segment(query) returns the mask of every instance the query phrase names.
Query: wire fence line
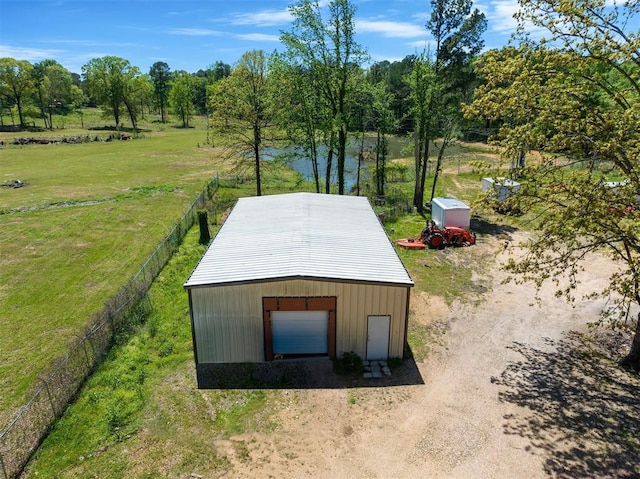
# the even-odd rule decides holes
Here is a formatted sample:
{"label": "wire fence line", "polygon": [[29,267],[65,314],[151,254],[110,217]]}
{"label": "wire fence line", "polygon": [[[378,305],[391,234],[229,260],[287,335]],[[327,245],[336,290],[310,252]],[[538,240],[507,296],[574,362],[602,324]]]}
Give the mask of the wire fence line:
{"label": "wire fence line", "polygon": [[102,311],[93,318],[92,325],[71,349],[68,355],[53,365],[49,374],[39,379],[39,385],[29,400],[19,411],[4,430],[0,431],[0,479],[14,479],[19,475],[55,420],[60,417],[69,403],[76,395],[84,382],[95,368],[103,362],[113,342],[114,337],[130,319],[150,307],[147,293],[153,282],[177,249],[185,235],[197,220],[197,211],[208,205],[220,187],[220,181],[218,175],[208,183],[168,234],[155,249],[135,275],[113,296],[107,301]]}

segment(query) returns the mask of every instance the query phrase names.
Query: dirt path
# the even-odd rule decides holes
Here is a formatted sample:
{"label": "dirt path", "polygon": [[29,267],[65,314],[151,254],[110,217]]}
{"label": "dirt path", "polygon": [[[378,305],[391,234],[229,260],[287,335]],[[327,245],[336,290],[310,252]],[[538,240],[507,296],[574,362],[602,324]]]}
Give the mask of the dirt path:
{"label": "dirt path", "polygon": [[[228,477],[441,478],[634,477],[640,458],[636,442],[630,442],[620,428],[637,431],[640,403],[637,397],[638,379],[619,372],[608,363],[594,362],[576,352],[583,336],[573,333],[585,331],[585,318],[596,318],[602,303],[580,303],[575,309],[553,297],[553,290],[544,290],[541,307],[535,306],[533,287],[501,283],[502,273],[497,273],[479,305],[456,303],[449,309],[440,301],[414,301],[412,320],[429,324],[442,324],[445,330],[439,345],[426,361],[416,364],[419,380],[415,384],[346,389],[307,389],[284,391],[286,399],[276,413],[282,428],[270,435],[239,436],[218,445],[234,466]],[[601,288],[612,265],[604,258],[594,258],[582,281],[585,290]],[[596,411],[587,424],[581,419]],[[595,392],[588,403],[582,399]]]}

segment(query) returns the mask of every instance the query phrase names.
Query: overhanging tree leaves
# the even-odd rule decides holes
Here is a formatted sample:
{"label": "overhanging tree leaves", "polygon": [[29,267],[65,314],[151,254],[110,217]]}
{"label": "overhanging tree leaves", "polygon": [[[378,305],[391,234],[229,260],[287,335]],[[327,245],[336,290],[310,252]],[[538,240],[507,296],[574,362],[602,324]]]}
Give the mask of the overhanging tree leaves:
{"label": "overhanging tree leaves", "polygon": [[[566,1],[522,0],[519,18],[547,30],[556,50],[525,42],[522,47],[487,53],[477,67],[486,84],[475,92],[477,96],[466,112],[502,123],[496,139],[510,158],[525,145],[542,153],[542,160],[526,168],[522,184],[521,205],[538,215],[537,233],[527,245],[527,253],[523,259],[510,261],[507,268],[520,279],[533,281],[540,287],[543,282],[565,275],[569,282],[559,287],[557,295],[576,301],[577,273],[588,264],[589,252],[606,252],[619,263],[620,269],[611,276],[609,286],[597,294],[610,300],[609,307],[602,315],[615,326],[627,327],[633,325],[632,310],[640,305],[640,161],[640,37],[628,20],[640,13],[638,3],[611,7],[594,0]],[[640,321],[636,321],[632,347],[622,363],[640,371]]]}

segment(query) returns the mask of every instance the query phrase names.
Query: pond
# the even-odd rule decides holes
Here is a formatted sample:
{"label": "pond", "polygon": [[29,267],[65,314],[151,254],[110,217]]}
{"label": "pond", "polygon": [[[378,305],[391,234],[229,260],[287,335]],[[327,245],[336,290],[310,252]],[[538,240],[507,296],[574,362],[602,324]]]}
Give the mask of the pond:
{"label": "pond", "polygon": [[[284,161],[291,168],[300,173],[305,180],[314,182],[312,163],[301,148],[289,147],[280,149],[272,148],[264,149],[265,157]],[[355,191],[358,171],[358,154],[360,150],[360,140],[350,139],[346,151],[344,178],[345,184],[345,192]],[[361,163],[360,180],[361,187],[370,180],[370,167],[375,165],[375,138],[371,137],[365,139],[364,148],[366,160]],[[318,166],[320,178],[321,191],[324,191],[326,169],[327,147],[321,143],[318,147]],[[388,160],[402,157],[401,150],[408,141],[406,138],[388,137],[390,154]],[[337,185],[337,159],[334,154],[331,176],[331,185]]]}

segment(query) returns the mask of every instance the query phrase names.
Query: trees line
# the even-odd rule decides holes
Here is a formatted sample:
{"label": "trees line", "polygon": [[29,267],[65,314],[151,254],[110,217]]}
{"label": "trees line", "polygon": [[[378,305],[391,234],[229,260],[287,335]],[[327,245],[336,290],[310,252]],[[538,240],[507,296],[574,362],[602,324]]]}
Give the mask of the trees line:
{"label": "trees line", "polygon": [[[116,127],[122,125],[123,115],[128,116],[132,128],[137,128],[138,119],[144,118],[145,110],[159,112],[163,123],[167,121],[170,109],[186,124],[194,113],[204,114],[206,110],[206,85],[216,81],[229,74],[231,67],[219,61],[206,69],[190,74],[184,71],[172,71],[166,62],[156,62],[147,74],[143,74],[138,67],[131,65],[128,60],[113,55],[92,59],[82,67],[82,75],[70,72],[52,58],[33,64],[27,61],[10,58],[0,58],[0,125],[4,126],[6,117],[10,118],[11,124],[26,127],[30,119],[38,118],[42,120],[46,129],[53,129],[53,115],[66,115],[73,112],[81,112],[81,106],[100,106],[106,114],[114,120]],[[187,109],[182,103],[189,103]]]}
{"label": "trees line", "polygon": [[[501,148],[506,166],[495,168],[521,181],[520,210],[536,212],[536,234],[524,259],[508,264],[515,277],[540,284],[563,274],[568,277],[568,286],[559,287],[558,294],[576,301],[577,274],[591,251],[607,251],[622,267],[601,295],[610,299],[610,307],[602,318],[617,326],[635,325],[633,347],[623,363],[640,370],[640,323],[632,312],[640,303],[640,109],[640,2],[613,4],[599,0],[519,0],[518,31],[509,47],[483,52],[484,14],[472,9],[471,0],[431,0],[431,14],[425,26],[435,40],[432,49],[396,62],[378,62],[365,69],[368,57],[365,49],[355,41],[354,6],[350,0],[331,0],[324,9],[314,0],[299,0],[289,8],[293,20],[291,30],[281,33],[284,53],[246,52],[233,68],[217,62],[201,89],[195,75],[170,71],[167,64],[156,63],[146,81],[126,60],[109,57],[91,60],[82,70],[87,93],[118,121],[120,112],[127,112],[135,129],[136,115],[148,97],[166,120],[165,108],[168,104],[186,127],[195,107],[208,113],[211,125],[243,159],[250,158],[254,166],[258,196],[262,194],[260,178],[261,158],[269,146],[291,144],[303,149],[313,166],[316,191],[330,192],[329,173],[337,168],[338,192],[344,194],[344,165],[347,137],[364,138],[364,131],[375,133],[374,150],[365,152],[362,140],[360,156],[375,156],[375,193],[384,195],[387,134],[400,133],[412,134],[415,182],[413,204],[422,213],[427,165],[435,139],[438,150],[431,194],[433,198],[445,150],[452,140],[477,130]],[[70,83],[55,61],[35,69],[9,58],[0,60],[0,91],[4,107],[22,108],[22,99],[31,98],[44,117],[54,96],[41,88]],[[538,151],[542,160],[525,164],[528,152]],[[320,154],[325,154],[326,171],[318,171]],[[537,41],[529,33],[532,28],[543,36]]]}

